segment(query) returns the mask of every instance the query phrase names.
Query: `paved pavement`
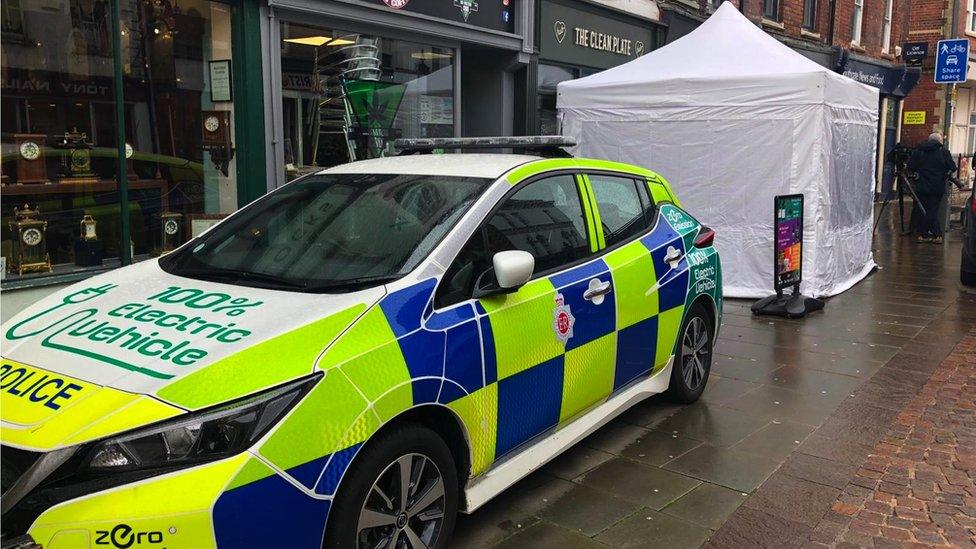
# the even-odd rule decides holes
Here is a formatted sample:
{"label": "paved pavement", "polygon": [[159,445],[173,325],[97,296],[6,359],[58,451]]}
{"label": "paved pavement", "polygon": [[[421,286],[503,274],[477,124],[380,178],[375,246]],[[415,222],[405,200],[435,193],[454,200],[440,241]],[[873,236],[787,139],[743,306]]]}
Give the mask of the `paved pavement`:
{"label": "paved pavement", "polygon": [[[644,401],[473,514],[459,519],[453,547],[690,547],[795,546],[873,541],[905,537],[896,527],[923,542],[929,527],[897,521],[921,499],[918,485],[949,459],[937,453],[955,443],[954,474],[941,469],[947,488],[935,493],[933,502],[957,506],[958,514],[945,507],[928,508],[928,519],[948,542],[951,532],[961,537],[971,511],[976,493],[961,494],[948,476],[966,475],[972,488],[973,384],[956,358],[945,359],[976,323],[976,297],[958,287],[959,241],[952,235],[944,247],[897,237],[886,222],[875,244],[875,259],[883,268],[847,292],[828,301],[826,309],[801,321],[752,317],[748,302],[728,301],[711,376],[703,398],[694,405],[678,408],[657,397]],[[880,511],[872,491],[910,499],[890,501],[894,514],[867,537],[857,537]],[[900,459],[916,459],[921,451],[920,425],[937,450],[922,453],[916,470]],[[957,395],[954,413],[930,396],[946,394],[948,390]],[[958,428],[928,425],[940,412],[960,423]],[[926,383],[941,379],[943,359],[955,371],[941,388]],[[877,452],[896,452],[881,472]],[[879,444],[896,445],[895,438],[904,435],[900,451]],[[879,486],[862,480],[882,473]],[[907,486],[912,490],[907,496],[891,485]]]}
{"label": "paved pavement", "polygon": [[936,545],[976,546],[976,488],[973,481],[976,471],[976,333],[975,326],[937,368],[922,389],[897,417],[886,434],[861,465],[852,479],[810,536],[816,547],[847,545],[879,547],[893,542],[897,545],[913,542]]}

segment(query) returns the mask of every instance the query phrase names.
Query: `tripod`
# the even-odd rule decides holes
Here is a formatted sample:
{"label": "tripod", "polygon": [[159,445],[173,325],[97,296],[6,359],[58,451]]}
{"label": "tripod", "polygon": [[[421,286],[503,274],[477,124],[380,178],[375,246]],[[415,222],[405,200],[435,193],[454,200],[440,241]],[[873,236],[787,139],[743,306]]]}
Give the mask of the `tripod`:
{"label": "tripod", "polygon": [[[909,174],[907,167],[907,162],[896,162],[894,177],[897,182],[898,186],[899,222],[900,229],[902,236],[909,233],[905,231],[904,220],[904,190],[907,189],[913,200],[914,207],[918,208],[920,214],[924,217],[927,214],[910,180],[916,177],[914,174]],[[891,198],[886,195],[873,229],[872,233],[876,233],[878,225]]]}

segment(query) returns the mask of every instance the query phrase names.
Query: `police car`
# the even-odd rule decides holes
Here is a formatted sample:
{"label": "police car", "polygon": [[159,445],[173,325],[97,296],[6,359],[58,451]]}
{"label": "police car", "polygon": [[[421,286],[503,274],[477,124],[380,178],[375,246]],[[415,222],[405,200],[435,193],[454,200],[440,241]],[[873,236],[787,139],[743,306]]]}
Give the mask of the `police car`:
{"label": "police car", "polygon": [[721,268],[711,232],[682,209],[667,182],[653,171],[608,161],[515,154],[423,154],[435,148],[515,147],[554,151],[570,143],[560,138],[408,140],[398,144],[407,154],[338,166],[297,180],[254,202],[169,255],[96,276],[41,300],[2,326],[2,526],[4,547],[317,547],[445,547],[459,512],[471,512],[641,399],[662,391],[681,404],[695,401],[705,389],[722,308]]}

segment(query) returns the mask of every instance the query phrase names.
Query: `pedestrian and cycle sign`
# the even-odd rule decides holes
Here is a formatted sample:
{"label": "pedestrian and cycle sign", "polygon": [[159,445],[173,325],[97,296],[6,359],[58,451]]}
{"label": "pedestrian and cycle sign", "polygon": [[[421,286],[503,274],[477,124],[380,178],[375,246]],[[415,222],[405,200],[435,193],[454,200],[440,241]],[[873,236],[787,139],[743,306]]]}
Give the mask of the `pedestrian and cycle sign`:
{"label": "pedestrian and cycle sign", "polygon": [[967,72],[969,52],[969,42],[967,38],[959,39],[939,40],[936,51],[935,83],[956,83],[965,82],[967,78]]}

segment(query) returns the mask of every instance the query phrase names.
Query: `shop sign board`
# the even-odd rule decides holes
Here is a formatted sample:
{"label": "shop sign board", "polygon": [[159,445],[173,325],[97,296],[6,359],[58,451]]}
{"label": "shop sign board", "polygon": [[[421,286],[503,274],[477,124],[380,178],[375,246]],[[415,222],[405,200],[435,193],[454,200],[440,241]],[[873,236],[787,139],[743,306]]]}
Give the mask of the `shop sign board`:
{"label": "shop sign board", "polygon": [[606,16],[549,1],[543,1],[541,5],[540,57],[545,60],[598,68],[608,68],[628,62],[650,51],[655,45],[655,30],[649,21],[645,26],[628,23],[607,12]]}
{"label": "shop sign board", "polygon": [[902,51],[902,58],[907,66],[920,66],[928,54],[929,44],[926,42],[913,42],[911,43],[904,43]]}
{"label": "shop sign board", "polygon": [[231,62],[228,58],[228,60],[213,60],[209,62],[210,83],[211,102],[227,102],[232,101]]}
{"label": "shop sign board", "polygon": [[416,13],[440,19],[507,33],[514,33],[514,6],[515,0],[367,0],[368,3],[381,6],[394,11]]}
{"label": "shop sign board", "polygon": [[774,272],[774,288],[778,292],[789,287],[799,285],[802,279],[803,208],[804,198],[802,193],[791,195],[779,195],[774,198],[774,253],[775,257]]}
{"label": "shop sign board", "polygon": [[967,78],[967,72],[969,52],[969,42],[967,38],[958,39],[940,40],[937,45],[935,70],[934,75],[935,83],[956,83],[965,82]]}
{"label": "shop sign board", "polygon": [[904,111],[903,124],[905,125],[924,125],[926,118],[926,111]]}
{"label": "shop sign board", "polygon": [[883,66],[854,59],[849,59],[844,68],[843,75],[864,84],[877,88],[883,94],[890,94],[897,87],[904,75],[904,70],[899,71],[888,66]]}

